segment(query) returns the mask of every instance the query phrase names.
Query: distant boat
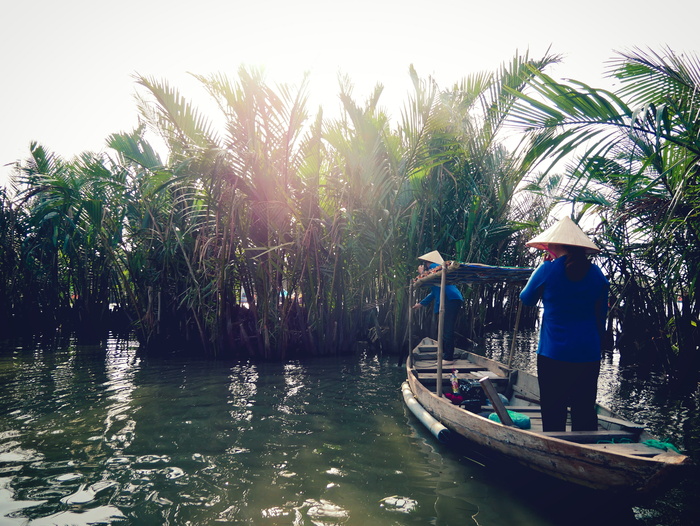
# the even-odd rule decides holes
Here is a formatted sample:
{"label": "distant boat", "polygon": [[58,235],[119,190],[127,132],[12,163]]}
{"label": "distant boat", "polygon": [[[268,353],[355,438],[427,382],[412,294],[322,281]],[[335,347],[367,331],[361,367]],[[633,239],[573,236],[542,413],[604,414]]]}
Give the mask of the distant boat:
{"label": "distant boat", "polygon": [[[537,377],[474,353],[456,349],[454,364],[443,372],[440,346],[436,340],[424,338],[409,354],[406,364],[407,379],[402,388],[405,403],[414,415],[439,439],[445,441],[453,433],[538,471],[569,482],[595,489],[623,493],[644,493],[654,490],[678,476],[680,470],[691,463],[689,458],[647,432],[642,425],[629,421],[598,405],[598,430],[592,431],[543,432],[542,427]],[[417,286],[466,281],[524,281],[533,269],[516,269],[459,263],[447,263],[447,273],[441,270],[416,280]],[[484,403],[475,403],[475,399],[459,404],[459,398],[452,396],[452,380],[463,386],[470,382],[483,389]],[[516,423],[530,428],[521,429]]]}

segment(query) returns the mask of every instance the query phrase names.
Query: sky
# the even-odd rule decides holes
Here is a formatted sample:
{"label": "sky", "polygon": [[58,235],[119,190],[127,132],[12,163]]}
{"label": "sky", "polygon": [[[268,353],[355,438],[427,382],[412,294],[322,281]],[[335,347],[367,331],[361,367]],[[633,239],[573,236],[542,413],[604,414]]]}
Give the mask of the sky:
{"label": "sky", "polygon": [[385,87],[379,103],[397,120],[410,90],[409,66],[413,65],[421,78],[433,77],[443,89],[471,74],[495,70],[521,52],[540,59],[548,51],[562,55],[563,60],[548,72],[557,79],[573,78],[597,87],[615,88],[605,74],[607,63],[618,52],[636,48],[662,50],[665,46],[679,53],[700,53],[700,37],[697,32],[700,4],[697,0],[591,0],[580,2],[541,0],[520,1],[426,0],[325,0],[168,0],[121,0],[117,2],[98,0],[34,0],[5,2],[0,10],[2,24],[0,35],[0,186],[6,186],[10,171],[6,165],[29,156],[29,143],[36,141],[67,160],[84,151],[105,151],[109,134],[134,130],[138,123],[136,74],[166,81],[215,120],[216,114],[206,93],[192,75],[226,74],[235,81],[239,66],[263,68],[267,82],[300,85],[306,73],[309,77],[310,111],[322,105],[326,115],[338,110],[338,75],[346,75],[353,81],[355,98],[362,103],[378,82]]}

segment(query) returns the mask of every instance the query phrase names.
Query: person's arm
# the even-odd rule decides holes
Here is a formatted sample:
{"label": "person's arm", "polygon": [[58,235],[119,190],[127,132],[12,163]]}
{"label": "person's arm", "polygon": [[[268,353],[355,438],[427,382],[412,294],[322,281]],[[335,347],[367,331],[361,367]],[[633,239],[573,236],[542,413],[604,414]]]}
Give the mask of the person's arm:
{"label": "person's arm", "polygon": [[542,286],[549,271],[549,266],[553,263],[545,262],[540,265],[535,270],[520,294],[520,298],[524,305],[535,306],[542,296]]}
{"label": "person's arm", "polygon": [[600,270],[598,270],[601,278],[604,282],[604,286],[601,292],[601,295],[595,306],[596,314],[596,319],[599,332],[602,342],[606,331],[606,326],[608,309],[609,295],[609,283]]}
{"label": "person's arm", "polygon": [[434,298],[434,292],[432,289],[431,291],[424,299],[419,302],[418,302],[412,307],[415,309],[428,306],[433,300]]}

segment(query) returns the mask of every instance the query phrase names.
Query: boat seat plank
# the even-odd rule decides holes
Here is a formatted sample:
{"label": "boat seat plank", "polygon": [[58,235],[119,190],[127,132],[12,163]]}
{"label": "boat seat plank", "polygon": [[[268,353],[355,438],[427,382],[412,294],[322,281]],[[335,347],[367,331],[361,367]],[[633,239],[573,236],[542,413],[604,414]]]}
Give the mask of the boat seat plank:
{"label": "boat seat plank", "polygon": [[[424,387],[430,391],[436,391],[436,381],[434,377],[432,379],[427,379],[419,378]],[[503,393],[507,388],[507,381],[501,382],[496,381],[492,381],[497,391]],[[451,392],[452,388],[449,379],[443,379],[442,386],[442,392],[447,393]],[[478,378],[474,379],[478,381]]]}
{"label": "boat seat plank", "polygon": [[[465,378],[481,380],[483,378],[490,378],[492,382],[501,380],[508,381],[506,377],[492,371],[477,369],[473,371],[455,367],[457,370],[457,378]],[[415,368],[416,372],[422,379],[424,375],[431,375],[434,379],[437,375],[437,370],[433,367],[420,367],[416,366]],[[442,368],[442,378],[449,378],[452,373],[452,369]]]}
{"label": "boat seat plank", "polygon": [[[437,353],[414,353],[414,361],[420,363],[421,361],[436,362],[437,360]],[[454,362],[464,364],[480,366],[485,367],[485,365],[471,360],[467,357],[456,355],[453,359]]]}
{"label": "boat seat plank", "polygon": [[539,405],[540,403],[539,396],[532,393],[527,392],[527,393],[523,392],[517,385],[513,385],[513,398],[518,400],[522,400],[523,402],[527,402]]}
{"label": "boat seat plank", "polygon": [[610,444],[602,443],[598,443],[594,444],[590,444],[587,446],[600,450],[639,456],[651,457],[664,453],[663,450],[639,443],[614,443]]}
{"label": "boat seat plank", "polygon": [[[493,382],[499,383],[497,382],[507,383],[508,379],[494,375],[481,373],[483,372],[469,373],[471,372],[463,373],[461,372],[456,375],[458,379],[473,379],[480,380],[483,378],[488,378]],[[434,381],[437,377],[437,372],[429,370],[417,370],[416,373],[417,377],[422,380],[430,380]],[[442,377],[443,381],[449,381],[451,377],[451,372],[444,372],[443,370]]]}
{"label": "boat seat plank", "polygon": [[[417,376],[421,379],[431,379],[433,380],[437,378],[437,372],[433,370],[417,370]],[[471,373],[461,373],[461,372],[456,375],[458,379],[480,379],[487,375],[483,375]],[[447,380],[449,381],[451,377],[451,373],[445,372],[443,370],[442,376],[443,380]],[[498,381],[500,378],[492,378],[492,381]]]}
{"label": "boat seat plank", "polygon": [[502,385],[507,385],[508,381],[507,379],[494,374],[485,374],[482,372],[477,372],[475,373],[465,373],[464,376],[465,379],[480,380],[484,378],[488,378],[494,383],[499,385],[504,384]]}
{"label": "boat seat plank", "polygon": [[[540,413],[542,409],[538,406],[518,406],[508,405],[504,407],[508,410],[523,413]],[[487,405],[482,406],[482,410],[486,411],[494,408]]]}
{"label": "boat seat plank", "polygon": [[644,425],[622,419],[607,416],[598,414],[598,420],[604,422],[609,423],[620,426],[626,428],[638,430],[644,430]]}
{"label": "boat seat plank", "polygon": [[485,371],[476,372],[476,373],[472,374],[480,379],[486,377],[493,381],[497,381],[502,380],[507,382],[508,380],[507,378],[492,371],[485,370]]}
{"label": "boat seat plank", "polygon": [[606,441],[612,441],[624,438],[632,440],[636,440],[637,433],[621,430],[600,430],[596,431],[548,431],[542,432],[543,435],[554,438],[580,443],[596,443]]}
{"label": "boat seat plank", "polygon": [[[449,366],[443,366],[443,371],[451,371],[457,368],[458,372],[479,371],[487,371],[486,367],[475,365],[468,365],[466,364],[462,365],[457,362],[453,365]],[[436,363],[427,363],[415,362],[415,368],[421,370],[436,370],[437,368]]]}

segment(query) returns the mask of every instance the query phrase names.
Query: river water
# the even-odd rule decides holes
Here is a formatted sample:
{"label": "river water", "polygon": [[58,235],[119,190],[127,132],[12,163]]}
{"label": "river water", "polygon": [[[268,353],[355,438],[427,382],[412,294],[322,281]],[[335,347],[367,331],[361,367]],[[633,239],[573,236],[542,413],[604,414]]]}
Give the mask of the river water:
{"label": "river water", "polygon": [[[478,451],[463,443],[439,444],[404,407],[400,387],[405,375],[397,356],[385,356],[363,351],[353,356],[281,363],[214,362],[179,358],[165,359],[141,357],[133,341],[112,339],[100,346],[79,346],[74,343],[0,342],[0,526],[11,525],[325,525],[568,525],[575,524],[694,525],[700,516],[698,470],[692,470],[663,494],[625,503],[551,480]],[[699,392],[674,396],[664,378],[621,366],[615,354],[605,359],[600,384],[600,400],[700,458]],[[523,333],[517,342],[516,365],[532,369],[535,338]],[[510,344],[509,334],[493,334],[486,340],[483,353],[504,360]]]}

